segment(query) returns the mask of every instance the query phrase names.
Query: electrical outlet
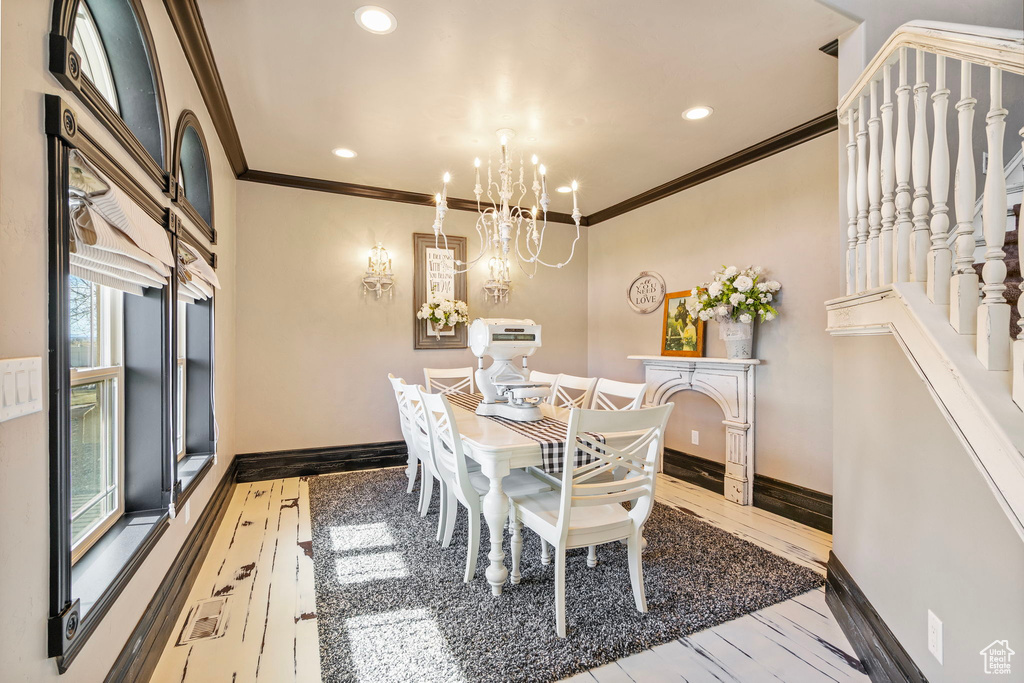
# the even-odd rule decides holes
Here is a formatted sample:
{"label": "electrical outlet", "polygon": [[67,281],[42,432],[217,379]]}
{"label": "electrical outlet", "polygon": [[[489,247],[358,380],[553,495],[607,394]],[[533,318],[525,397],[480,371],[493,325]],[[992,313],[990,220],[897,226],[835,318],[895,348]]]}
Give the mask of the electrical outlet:
{"label": "electrical outlet", "polygon": [[691,433],[691,441],[693,445],[699,445],[699,432],[696,430],[692,430]]}
{"label": "electrical outlet", "polygon": [[185,524],[188,524],[190,520],[190,500],[185,502],[184,509],[184,518]]}
{"label": "electrical outlet", "polygon": [[928,648],[931,653],[941,665],[943,661],[942,652],[942,621],[930,610],[928,610]]}

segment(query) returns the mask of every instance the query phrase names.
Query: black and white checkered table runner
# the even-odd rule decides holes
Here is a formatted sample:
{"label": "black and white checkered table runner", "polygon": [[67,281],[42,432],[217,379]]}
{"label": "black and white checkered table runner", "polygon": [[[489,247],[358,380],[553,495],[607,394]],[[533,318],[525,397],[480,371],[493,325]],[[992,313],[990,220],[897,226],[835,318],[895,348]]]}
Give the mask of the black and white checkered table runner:
{"label": "black and white checkered table runner", "polygon": [[[494,421],[511,430],[535,441],[540,445],[542,456],[542,466],[544,471],[550,474],[558,474],[562,472],[567,436],[567,423],[546,416],[542,420],[530,422],[520,422],[496,416],[480,416]],[[468,411],[474,414],[482,398],[482,394],[452,393],[446,396],[453,405]],[[580,449],[575,450],[574,468],[580,467],[596,459]],[[594,443],[605,443],[604,437],[593,433]]]}

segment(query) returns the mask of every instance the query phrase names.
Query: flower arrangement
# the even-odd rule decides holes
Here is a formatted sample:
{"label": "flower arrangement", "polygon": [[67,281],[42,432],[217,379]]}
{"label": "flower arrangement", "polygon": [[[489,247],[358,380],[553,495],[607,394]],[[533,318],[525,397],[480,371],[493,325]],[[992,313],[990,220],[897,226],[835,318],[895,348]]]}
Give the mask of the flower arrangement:
{"label": "flower arrangement", "polygon": [[771,305],[775,295],[781,288],[781,284],[775,280],[762,281],[763,269],[759,266],[751,266],[741,271],[736,266],[724,267],[720,271],[712,271],[714,278],[711,282],[700,284],[696,294],[687,300],[687,307],[691,315],[705,321],[713,319],[718,322],[733,321],[743,323],[751,323],[757,318],[763,321],[771,321],[779,315],[777,309]]}
{"label": "flower arrangement", "polygon": [[461,323],[469,323],[468,305],[463,301],[440,297],[431,292],[428,296],[427,300],[416,314],[417,319],[426,320],[433,326],[436,336],[439,336],[442,329]]}

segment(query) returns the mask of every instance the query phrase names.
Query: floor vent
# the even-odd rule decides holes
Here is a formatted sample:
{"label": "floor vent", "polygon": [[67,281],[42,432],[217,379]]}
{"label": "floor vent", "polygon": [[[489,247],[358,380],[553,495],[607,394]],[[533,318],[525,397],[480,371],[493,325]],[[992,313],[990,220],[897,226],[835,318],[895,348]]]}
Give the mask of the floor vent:
{"label": "floor vent", "polygon": [[227,613],[227,597],[217,597],[202,601],[195,605],[187,618],[178,643],[182,645],[200,640],[216,638],[223,635]]}

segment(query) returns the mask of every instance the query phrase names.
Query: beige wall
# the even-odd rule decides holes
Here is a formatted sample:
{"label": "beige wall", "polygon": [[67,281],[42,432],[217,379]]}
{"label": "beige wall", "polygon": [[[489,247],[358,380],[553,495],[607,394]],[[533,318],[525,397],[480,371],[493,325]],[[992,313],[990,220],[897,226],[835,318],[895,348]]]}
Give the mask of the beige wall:
{"label": "beige wall", "polygon": [[[43,356],[47,353],[47,286],[46,139],[43,132],[43,93],[63,95],[79,114],[79,122],[127,167],[134,170],[154,196],[163,196],[104,130],[45,70],[52,3],[39,0],[3,1],[0,113],[0,328],[0,357]],[[235,183],[161,0],[143,0],[156,43],[168,102],[169,127],[185,107],[197,112],[211,149],[218,235],[219,274],[223,287],[217,298],[217,410],[221,431],[219,463],[191,497],[191,523],[177,517],[61,680],[65,683],[102,681],[145,608],[234,453],[234,421],[235,218]],[[0,677],[5,681],[58,681],[55,663],[46,657],[46,624],[49,584],[47,416],[46,411],[0,424],[0,614]]]}
{"label": "beige wall", "polygon": [[[1024,546],[976,467],[936,405],[927,388],[892,336],[836,338],[834,387],[835,433],[834,551],[889,628],[931,682],[985,681],[980,651],[995,639],[1007,639],[1019,653],[1024,639]],[[941,666],[927,650],[927,611],[931,609],[943,621],[944,661]],[[1020,678],[1016,656],[1012,666]]]}
{"label": "beige wall", "polygon": [[[661,312],[642,316],[630,310],[624,294],[629,283],[642,270],[661,272],[670,291],[687,289],[709,279],[711,271],[724,265],[763,265],[783,286],[779,300],[781,318],[769,324],[759,324],[755,336],[755,354],[765,362],[757,371],[756,472],[827,493],[832,485],[831,341],[825,333],[826,320],[823,302],[838,295],[837,227],[837,134],[832,133],[591,228],[589,259],[589,373],[634,382],[644,377],[639,363],[625,359],[630,354],[660,354]],[[721,411],[710,399],[681,394],[672,398],[678,401],[667,441],[670,447],[724,462],[724,431]],[[724,345],[718,338],[717,324],[708,325],[706,356],[724,356]],[[691,445],[690,430],[700,431],[700,446]]]}
{"label": "beige wall", "polygon": [[[238,452],[278,450],[396,440],[401,438],[394,401],[386,376],[389,371],[411,382],[422,383],[422,367],[476,366],[470,350],[413,350],[412,233],[431,231],[433,208],[242,182],[238,184],[239,223],[238,274]],[[543,271],[532,281],[516,270],[508,303],[492,304],[483,300],[484,262],[468,275],[470,317],[528,317],[543,325],[543,347],[529,360],[533,369],[586,373],[587,356],[586,236],[582,237],[569,267]],[[393,297],[363,296],[361,282],[367,251],[378,240],[391,252],[396,280]],[[575,227],[551,223],[544,248],[566,255]],[[473,232],[475,214],[451,210],[445,226],[452,235]],[[467,248],[471,257],[480,246],[475,231]]]}

